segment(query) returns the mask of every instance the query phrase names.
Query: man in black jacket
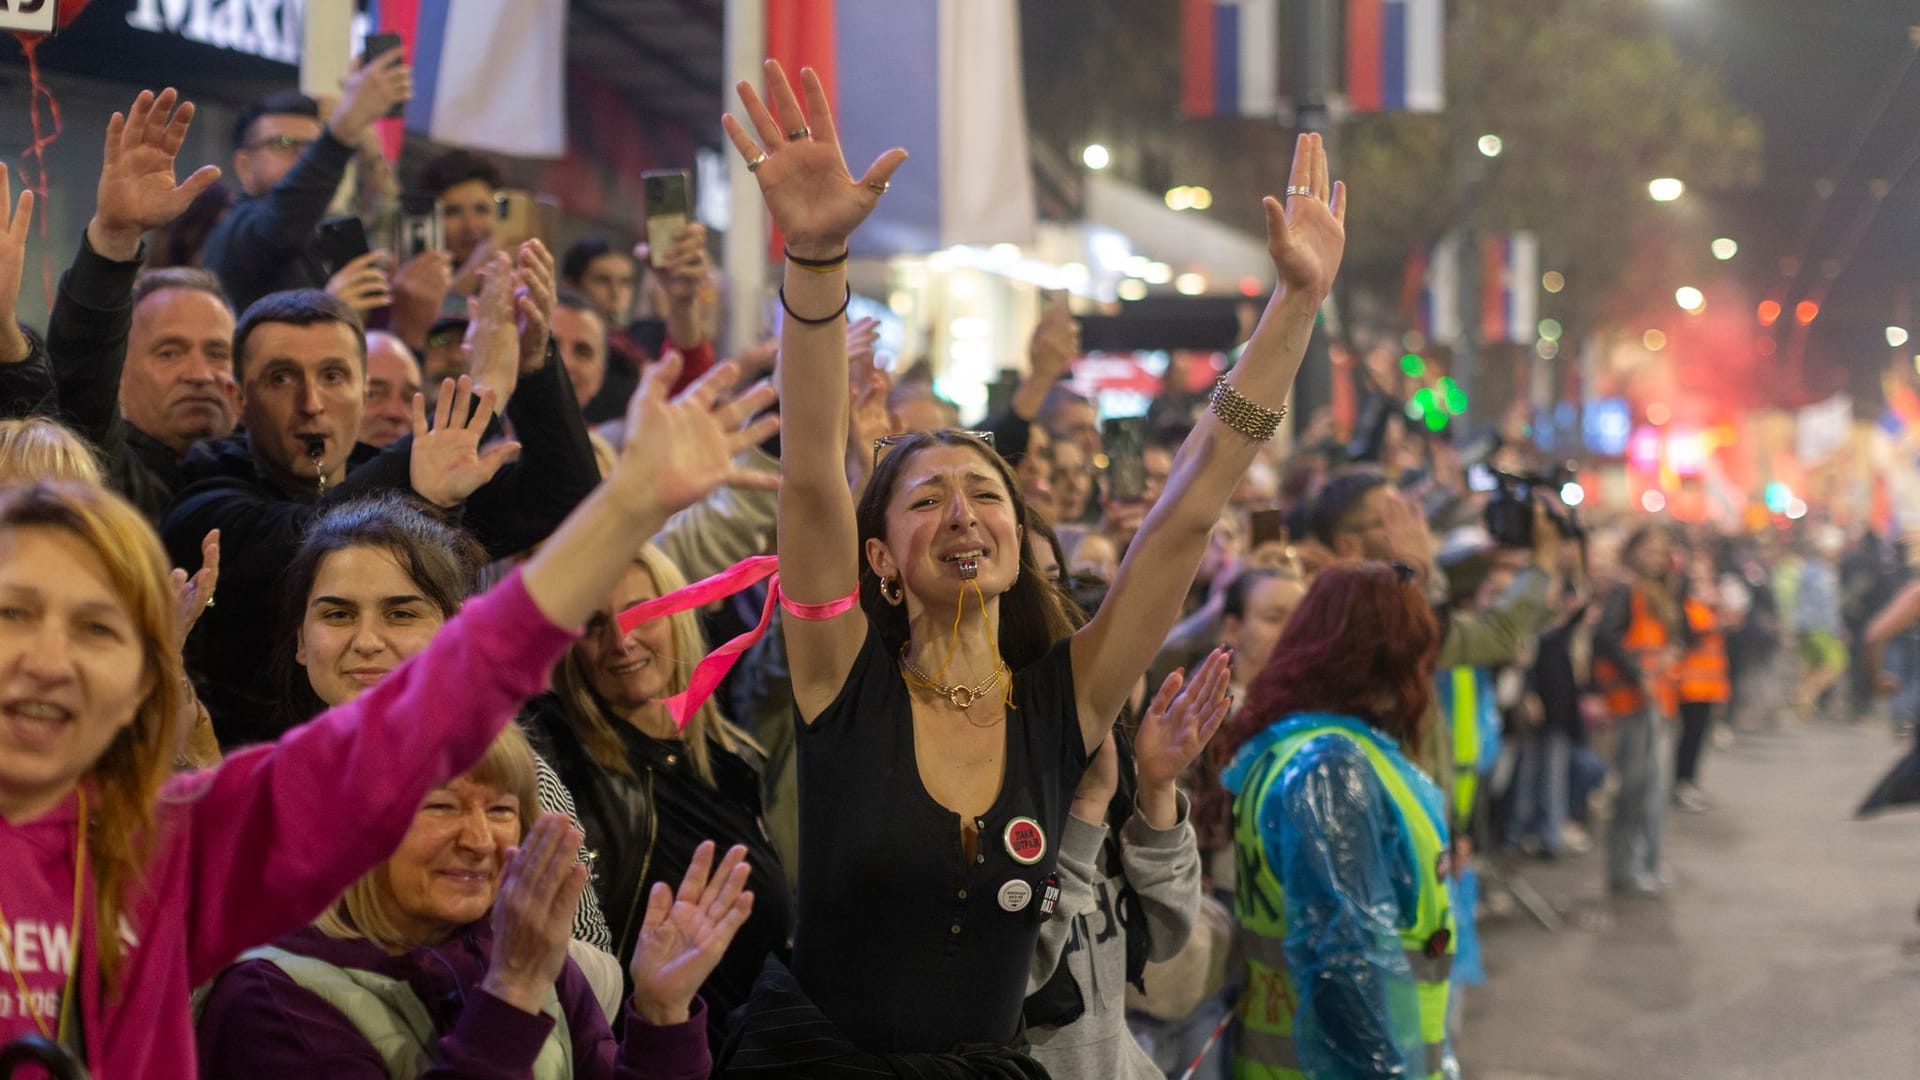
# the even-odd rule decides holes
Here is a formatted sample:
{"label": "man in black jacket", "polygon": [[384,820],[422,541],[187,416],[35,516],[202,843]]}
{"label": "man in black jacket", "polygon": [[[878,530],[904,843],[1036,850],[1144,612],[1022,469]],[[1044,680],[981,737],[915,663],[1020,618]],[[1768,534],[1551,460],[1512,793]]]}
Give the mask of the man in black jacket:
{"label": "man in black jacket", "polygon": [[411,71],[402,58],[403,50],[393,50],[356,67],[346,78],[339,103],[322,125],[317,103],[301,94],[285,92],[269,96],[242,113],[234,132],[233,169],[244,193],[206,240],[201,261],[218,274],[238,310],[272,291],[323,287],[328,275],[310,249],[314,236],[369,125],[411,98]]}
{"label": "man in black jacket", "polygon": [[[188,641],[187,662],[224,747],[276,738],[287,726],[272,660],[279,652],[279,577],[315,515],[341,501],[387,489],[411,493],[460,518],[495,557],[523,551],[545,538],[598,481],[597,466],[563,366],[551,357],[544,316],[516,330],[510,290],[483,299],[474,352],[475,381],[509,397],[506,412],[522,451],[519,460],[502,468],[504,448],[468,453],[450,482],[445,454],[422,459],[419,431],[381,450],[358,443],[366,381],[364,335],[356,316],[335,298],[314,289],[269,295],[242,315],[234,343],[246,433],[197,445],[184,464],[183,484],[161,531],[171,554],[189,569],[199,566],[199,542],[211,528],[221,530],[221,601],[204,615]],[[551,278],[528,289],[551,311]],[[474,479],[482,465],[490,481]]]}

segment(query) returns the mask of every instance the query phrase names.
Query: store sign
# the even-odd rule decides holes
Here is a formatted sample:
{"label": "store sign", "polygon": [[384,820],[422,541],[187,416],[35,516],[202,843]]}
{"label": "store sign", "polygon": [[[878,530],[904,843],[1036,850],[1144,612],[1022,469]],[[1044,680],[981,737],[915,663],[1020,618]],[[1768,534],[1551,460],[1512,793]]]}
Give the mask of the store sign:
{"label": "store sign", "polygon": [[128,26],[141,31],[178,38],[271,61],[292,64],[299,63],[305,0],[138,0],[125,18]]}
{"label": "store sign", "polygon": [[50,33],[55,28],[57,0],[0,0],[0,31]]}

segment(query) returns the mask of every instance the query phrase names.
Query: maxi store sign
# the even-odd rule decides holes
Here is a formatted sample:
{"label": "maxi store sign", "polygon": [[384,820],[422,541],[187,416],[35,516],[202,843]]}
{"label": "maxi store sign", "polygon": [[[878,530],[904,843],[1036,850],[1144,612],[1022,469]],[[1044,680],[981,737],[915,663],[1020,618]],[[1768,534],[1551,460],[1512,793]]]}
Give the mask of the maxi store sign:
{"label": "maxi store sign", "polygon": [[297,64],[300,56],[305,0],[137,0],[125,17],[127,25],[135,30],[184,38],[189,41],[280,63]]}

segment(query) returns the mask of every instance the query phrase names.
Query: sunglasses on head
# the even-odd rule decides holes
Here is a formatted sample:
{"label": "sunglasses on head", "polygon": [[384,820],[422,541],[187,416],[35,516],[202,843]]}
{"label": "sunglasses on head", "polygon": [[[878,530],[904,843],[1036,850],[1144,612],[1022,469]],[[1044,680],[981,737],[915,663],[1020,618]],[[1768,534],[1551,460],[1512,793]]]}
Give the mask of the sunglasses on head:
{"label": "sunglasses on head", "polygon": [[[932,434],[916,432],[907,434],[882,437],[873,441],[874,464],[876,467],[886,451],[899,444],[922,434]],[[976,438],[984,442],[991,448],[995,448],[994,432],[988,431],[953,429],[945,429]]]}

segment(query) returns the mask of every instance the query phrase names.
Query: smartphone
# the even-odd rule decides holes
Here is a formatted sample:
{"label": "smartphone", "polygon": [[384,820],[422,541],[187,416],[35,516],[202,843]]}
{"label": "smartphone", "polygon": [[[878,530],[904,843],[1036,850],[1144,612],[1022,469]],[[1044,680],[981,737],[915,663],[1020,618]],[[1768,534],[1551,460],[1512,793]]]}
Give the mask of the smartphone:
{"label": "smartphone", "polygon": [[1249,545],[1252,550],[1270,543],[1285,543],[1287,539],[1286,518],[1286,511],[1278,507],[1253,510],[1251,514]]}
{"label": "smartphone", "polygon": [[[399,33],[386,32],[369,34],[366,39],[363,55],[363,64],[404,46]],[[386,115],[390,118],[404,116],[407,103],[403,102],[394,106]]]}
{"label": "smartphone", "polygon": [[426,251],[445,250],[444,221],[441,210],[436,200],[429,198],[412,197],[403,199],[394,225],[395,233],[391,249],[397,261],[402,263]]}
{"label": "smartphone", "polygon": [[320,263],[325,274],[330,277],[352,261],[371,250],[363,224],[357,216],[345,215],[324,219],[316,229],[316,237],[309,250]]}
{"label": "smartphone", "polygon": [[531,193],[519,190],[504,190],[495,195],[496,219],[493,232],[496,250],[510,251],[526,240],[538,234],[534,198]]}
{"label": "smartphone", "polygon": [[688,224],[691,204],[689,174],[684,170],[646,171],[642,176],[649,264],[656,269],[665,265],[668,253],[675,235]]}
{"label": "smartphone", "polygon": [[1103,422],[1103,441],[1107,459],[1108,499],[1115,502],[1136,502],[1144,497],[1146,478],[1143,456],[1145,447],[1146,417],[1131,417],[1109,418]]}

